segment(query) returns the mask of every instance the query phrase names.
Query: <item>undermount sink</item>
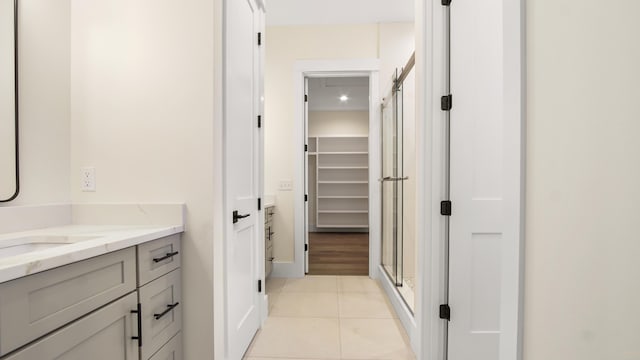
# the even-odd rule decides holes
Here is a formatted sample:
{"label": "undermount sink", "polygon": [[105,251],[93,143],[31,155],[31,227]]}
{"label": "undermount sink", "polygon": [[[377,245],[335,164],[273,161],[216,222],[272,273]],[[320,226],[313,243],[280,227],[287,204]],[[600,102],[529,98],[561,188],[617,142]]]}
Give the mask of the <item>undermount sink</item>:
{"label": "undermount sink", "polygon": [[83,241],[91,240],[97,238],[96,236],[29,236],[27,237],[14,238],[0,241],[0,259],[4,258],[53,248],[72,244]]}

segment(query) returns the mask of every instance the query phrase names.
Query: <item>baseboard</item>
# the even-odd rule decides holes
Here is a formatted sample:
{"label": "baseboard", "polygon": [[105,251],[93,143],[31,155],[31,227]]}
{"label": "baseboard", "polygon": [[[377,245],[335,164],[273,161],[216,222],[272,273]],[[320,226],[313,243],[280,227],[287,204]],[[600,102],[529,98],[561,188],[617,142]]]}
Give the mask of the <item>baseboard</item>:
{"label": "baseboard", "polygon": [[300,278],[305,276],[299,273],[299,268],[295,262],[283,262],[273,261],[273,267],[271,272],[270,277],[279,278]]}
{"label": "baseboard", "polygon": [[420,340],[418,337],[417,325],[414,316],[408,308],[398,291],[386,273],[382,265],[379,265],[378,270],[378,275],[380,282],[392,305],[410,340],[413,351],[417,354]]}

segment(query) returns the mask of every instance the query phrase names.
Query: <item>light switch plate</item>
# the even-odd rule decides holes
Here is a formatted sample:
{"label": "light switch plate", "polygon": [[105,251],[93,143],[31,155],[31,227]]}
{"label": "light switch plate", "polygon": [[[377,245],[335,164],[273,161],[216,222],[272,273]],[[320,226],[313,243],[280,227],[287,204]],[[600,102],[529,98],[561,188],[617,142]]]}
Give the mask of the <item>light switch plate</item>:
{"label": "light switch plate", "polygon": [[292,181],[290,180],[281,180],[279,184],[279,191],[292,191],[293,187]]}

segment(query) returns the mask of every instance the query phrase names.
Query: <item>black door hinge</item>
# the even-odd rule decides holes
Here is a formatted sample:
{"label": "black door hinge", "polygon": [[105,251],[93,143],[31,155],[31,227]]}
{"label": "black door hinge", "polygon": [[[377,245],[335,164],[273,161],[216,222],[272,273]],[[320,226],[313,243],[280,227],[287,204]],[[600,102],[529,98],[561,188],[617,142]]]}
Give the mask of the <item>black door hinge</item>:
{"label": "black door hinge", "polygon": [[308,244],[305,244],[305,249],[304,247],[305,252],[308,251]]}
{"label": "black door hinge", "polygon": [[444,111],[450,111],[452,108],[452,95],[450,94],[441,97],[441,110]]}
{"label": "black door hinge", "polygon": [[305,202],[309,201],[308,200],[308,196],[309,195],[305,194],[304,199]]}
{"label": "black door hinge", "polygon": [[305,144],[304,149],[305,152],[309,151],[308,150],[308,146],[309,145]]}
{"label": "black door hinge", "polygon": [[449,6],[451,4],[451,0],[442,0],[441,3],[444,6]]}
{"label": "black door hinge", "polygon": [[260,280],[262,279],[258,280],[258,291],[259,293],[262,292],[262,280]]}
{"label": "black door hinge", "polygon": [[441,202],[441,210],[440,208],[441,215],[447,216],[451,216],[452,214],[452,202],[448,200]]}
{"label": "black door hinge", "polygon": [[258,32],[257,37],[258,41],[258,45],[262,45],[262,36],[261,32]]}
{"label": "black door hinge", "polygon": [[258,209],[260,212],[261,208],[261,198],[258,198]]}
{"label": "black door hinge", "polygon": [[450,321],[451,319],[451,310],[449,305],[447,304],[441,304],[439,308],[439,318],[441,319]]}
{"label": "black door hinge", "polygon": [[307,102],[308,102],[308,96],[306,93],[304,96],[304,101]]}
{"label": "black door hinge", "polygon": [[262,124],[262,122],[261,115],[258,115],[258,128],[261,128]]}

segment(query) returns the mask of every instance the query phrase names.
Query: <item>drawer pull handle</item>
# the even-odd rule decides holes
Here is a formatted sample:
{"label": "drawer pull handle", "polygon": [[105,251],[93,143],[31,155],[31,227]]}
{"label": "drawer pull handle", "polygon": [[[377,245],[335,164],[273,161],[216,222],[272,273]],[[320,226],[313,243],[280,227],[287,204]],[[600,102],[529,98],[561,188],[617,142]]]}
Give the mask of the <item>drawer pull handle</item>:
{"label": "drawer pull handle", "polygon": [[131,310],[131,314],[137,314],[137,336],[132,336],[131,339],[133,340],[137,340],[138,342],[138,346],[142,348],[142,312],[141,305],[139,302],[137,305],[137,309],[135,310]]}
{"label": "drawer pull handle", "polygon": [[165,315],[171,311],[180,304],[177,302],[174,304],[167,305],[167,309],[161,313],[159,314],[154,314],[155,321],[156,320],[158,320],[165,316]]}
{"label": "drawer pull handle", "polygon": [[153,261],[157,263],[168,259],[173,257],[179,254],[179,253],[177,250],[176,252],[168,253],[164,256],[160,258],[153,258]]}

